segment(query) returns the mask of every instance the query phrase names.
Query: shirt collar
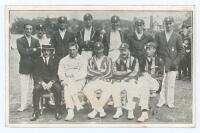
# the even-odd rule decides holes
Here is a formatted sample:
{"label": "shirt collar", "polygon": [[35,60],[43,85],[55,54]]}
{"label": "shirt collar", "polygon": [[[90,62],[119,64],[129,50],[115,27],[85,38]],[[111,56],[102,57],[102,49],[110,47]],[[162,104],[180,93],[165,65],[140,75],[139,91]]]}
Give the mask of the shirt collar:
{"label": "shirt collar", "polygon": [[111,29],[111,32],[119,32],[121,30],[120,27],[115,30]]}
{"label": "shirt collar", "polygon": [[79,59],[80,57],[80,55],[78,53],[77,56],[73,58],[69,55],[68,56],[69,59]]}
{"label": "shirt collar", "polygon": [[118,57],[122,60],[126,60],[130,58],[130,52],[126,58],[121,57],[121,55]]}
{"label": "shirt collar", "polygon": [[137,35],[141,36],[145,33],[143,31],[140,33],[139,33],[135,30],[136,35],[139,36]]}
{"label": "shirt collar", "polygon": [[173,32],[173,30],[169,32],[166,32],[166,29],[165,32],[165,36],[166,34],[171,35]]}
{"label": "shirt collar", "polygon": [[42,40],[42,39],[46,39],[47,38],[45,34],[43,34],[43,35],[40,39],[37,35],[37,39]]}
{"label": "shirt collar", "polygon": [[25,35],[24,35],[26,39],[31,39],[31,35],[30,37],[28,37]]}
{"label": "shirt collar", "polygon": [[87,31],[91,31],[92,29],[92,25],[89,29],[89,30],[85,27],[84,29]]}
{"label": "shirt collar", "polygon": [[47,61],[48,61],[50,57],[49,56],[45,58],[46,57],[42,56],[43,60],[47,59]]}
{"label": "shirt collar", "polygon": [[60,34],[61,33],[65,33],[66,31],[66,29],[62,30],[59,29]]}

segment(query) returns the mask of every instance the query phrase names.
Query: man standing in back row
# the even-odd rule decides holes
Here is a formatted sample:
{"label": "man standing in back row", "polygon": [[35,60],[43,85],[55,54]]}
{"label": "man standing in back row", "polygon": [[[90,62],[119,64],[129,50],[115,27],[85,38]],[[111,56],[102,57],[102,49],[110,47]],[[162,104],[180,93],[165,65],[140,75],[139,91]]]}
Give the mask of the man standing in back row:
{"label": "man standing in back row", "polygon": [[88,14],[85,14],[83,18],[84,20],[84,28],[79,31],[77,35],[77,42],[79,46],[79,54],[83,55],[87,60],[91,57],[92,57],[93,53],[93,51],[94,43],[98,41],[99,39],[100,41],[100,33],[92,26],[93,20],[93,18],[91,14],[90,13],[86,13]]}
{"label": "man standing in back row", "polygon": [[112,26],[110,31],[106,34],[106,37],[105,35],[103,40],[104,48],[104,54],[109,56],[112,60],[113,62],[116,61],[120,54],[119,49],[120,45],[125,42],[126,37],[125,36],[124,32],[121,31],[120,26],[120,18],[117,16],[112,16],[111,19],[111,26]]}
{"label": "man standing in back row", "polygon": [[68,50],[67,52],[69,42],[74,42],[74,38],[75,39],[73,34],[67,30],[67,18],[63,16],[62,16],[58,18],[58,24],[59,28],[58,31],[55,32],[52,36],[50,40],[50,44],[51,44],[54,49],[55,47],[55,57],[58,61],[58,63],[60,59],[65,56],[68,55]]}
{"label": "man standing in back row", "polygon": [[34,62],[37,57],[40,56],[40,45],[38,40],[32,37],[31,32],[32,34],[32,25],[28,24],[26,24],[25,23],[24,28],[25,35],[17,40],[17,48],[20,55],[19,70],[20,76],[21,94],[21,106],[18,110],[19,112],[23,111],[27,108],[28,92],[32,90],[33,86],[33,82],[32,77],[34,67]]}
{"label": "man standing in back row", "polygon": [[132,56],[137,57],[139,61],[139,65],[140,69],[141,70],[143,62],[145,62],[145,52],[146,54],[144,46],[148,43],[153,41],[153,37],[147,33],[145,31],[144,33],[144,28],[145,24],[143,19],[137,19],[135,22],[135,30],[134,32],[129,34],[127,38],[128,43],[130,46],[130,51]]}
{"label": "man standing in back row", "polygon": [[160,93],[159,103],[157,105],[158,107],[162,107],[165,104],[167,104],[169,108],[174,108],[174,95],[175,83],[178,67],[178,65],[184,54],[184,50],[181,37],[177,32],[176,34],[173,30],[173,26],[174,20],[172,17],[166,17],[164,20],[165,31],[159,33],[155,35],[155,40],[158,46],[157,47],[157,55],[163,59],[164,61],[165,70],[166,76],[164,82],[165,86],[162,89]]}

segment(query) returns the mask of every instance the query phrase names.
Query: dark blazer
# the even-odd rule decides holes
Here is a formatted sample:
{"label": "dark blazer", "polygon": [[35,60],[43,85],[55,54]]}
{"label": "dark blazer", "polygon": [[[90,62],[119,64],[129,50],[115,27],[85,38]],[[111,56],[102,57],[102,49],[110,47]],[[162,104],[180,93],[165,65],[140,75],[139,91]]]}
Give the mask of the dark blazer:
{"label": "dark blazer", "polygon": [[87,45],[84,41],[84,37],[85,29],[80,30],[76,35],[77,42],[79,46],[79,54],[81,54],[82,50],[89,51],[93,51],[93,46],[95,42],[100,41],[101,41],[100,37],[100,33],[95,29],[92,27],[90,38],[90,40]]}
{"label": "dark blazer", "polygon": [[[109,52],[110,46],[110,35],[111,31],[110,31],[106,34],[105,34],[102,41],[104,45],[104,54],[107,56]],[[125,43],[126,41],[126,34],[120,30],[119,31],[122,43]]]}
{"label": "dark blazer", "polygon": [[168,42],[167,42],[164,30],[163,32],[157,33],[155,36],[155,40],[157,44],[157,52],[158,56],[162,57],[164,60],[165,64],[165,68],[166,72],[169,71],[173,71],[177,70],[178,65],[184,54],[184,48],[182,42],[181,36],[178,34],[174,32],[172,34]]}
{"label": "dark blazer", "polygon": [[[41,51],[39,47],[40,47],[39,41],[36,39],[32,37],[31,38],[31,46],[29,47],[28,41],[24,35],[23,37],[22,37],[18,39],[17,40],[17,48],[20,55],[19,69],[19,73],[24,74],[32,74],[33,70],[34,62],[35,58],[39,57]],[[33,51],[33,48],[37,48],[37,51]]]}
{"label": "dark blazer", "polygon": [[60,35],[59,30],[57,31],[51,36],[50,43],[51,44],[54,49],[55,47],[55,57],[59,59],[60,59],[68,54],[68,46],[69,42],[74,42],[75,40],[74,34],[68,31],[66,31],[63,40]]}
{"label": "dark blazer", "polygon": [[145,31],[143,34],[140,40],[138,38],[135,32],[135,31],[133,32],[128,34],[127,41],[128,45],[129,44],[131,55],[138,58],[140,61],[140,58],[144,57],[146,52],[145,51],[144,47],[145,45],[146,44],[153,41],[153,37],[147,33]]}
{"label": "dark blazer", "polygon": [[35,83],[39,83],[39,82],[43,81],[47,83],[50,81],[54,80],[55,82],[58,81],[57,71],[56,62],[54,58],[53,57],[49,57],[49,60],[48,65],[45,64],[43,60],[43,59],[42,55],[40,58],[39,56],[35,62],[35,63],[34,67],[35,65],[33,76]]}

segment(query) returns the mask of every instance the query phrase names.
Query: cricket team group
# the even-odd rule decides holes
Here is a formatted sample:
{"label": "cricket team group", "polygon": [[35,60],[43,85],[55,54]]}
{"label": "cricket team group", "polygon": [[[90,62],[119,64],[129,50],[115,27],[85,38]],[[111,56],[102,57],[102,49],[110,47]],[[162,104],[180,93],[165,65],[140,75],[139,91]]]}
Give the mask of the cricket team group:
{"label": "cricket team group", "polygon": [[[66,113],[65,121],[73,120],[76,114],[85,107],[83,103],[89,104],[92,111],[87,114],[88,118],[93,119],[98,116],[102,118],[106,117],[105,105],[109,102],[112,102],[116,112],[113,114],[113,119],[119,119],[123,114],[122,92],[126,92],[126,98],[125,103],[128,113],[127,118],[130,120],[134,119],[134,110],[137,102],[141,109],[141,115],[136,121],[143,122],[149,119],[149,99],[151,95],[158,94],[158,102],[155,106],[160,107],[166,105],[170,108],[174,109],[175,83],[179,64],[185,52],[181,36],[173,30],[174,18],[170,16],[164,18],[163,22],[164,26],[164,30],[158,33],[153,37],[144,30],[145,22],[141,19],[137,19],[133,24],[135,28],[126,35],[120,28],[120,17],[115,15],[111,17],[111,28],[110,32],[98,31],[93,27],[93,17],[89,12],[83,16],[84,28],[75,34],[67,30],[68,21],[66,16],[58,17],[57,21],[59,26],[58,30],[54,32],[48,42],[45,36],[45,26],[39,23],[36,28],[37,32],[36,38],[32,36],[32,32],[33,28],[31,24],[24,24],[24,34],[21,38],[17,39],[17,48],[20,55],[19,70],[20,75],[21,107],[17,110],[21,112],[27,109],[28,94],[28,90],[33,89],[32,95],[32,103],[34,111],[30,121],[36,121],[40,117],[40,103],[42,95],[46,93],[53,93],[53,97],[55,104],[55,116],[57,120],[62,119],[62,113],[61,102],[63,97],[65,105]],[[81,99],[80,92],[85,95],[85,99]],[[31,84],[32,80],[34,84],[33,88]],[[135,98],[140,99],[136,102]]]}

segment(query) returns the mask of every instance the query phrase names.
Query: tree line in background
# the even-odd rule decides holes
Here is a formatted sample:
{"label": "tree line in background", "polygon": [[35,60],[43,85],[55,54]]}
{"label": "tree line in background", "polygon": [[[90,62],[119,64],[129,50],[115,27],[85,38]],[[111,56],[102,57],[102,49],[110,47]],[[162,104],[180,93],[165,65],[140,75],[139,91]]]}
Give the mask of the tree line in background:
{"label": "tree line in background", "polygon": [[[47,37],[50,37],[54,31],[58,29],[57,20],[57,18],[48,18],[50,17],[42,18],[44,17],[40,18],[26,19],[21,17],[15,19],[11,26],[10,31],[11,34],[23,34],[24,30],[24,24],[30,23],[33,27],[33,34],[37,33],[36,32],[36,25],[41,24],[45,25]],[[95,20],[97,19],[93,20],[93,26],[99,31],[103,29],[107,32],[108,31],[112,28],[111,27],[110,19],[100,20]],[[68,22],[68,30],[69,30],[74,33],[78,32],[79,31],[83,28],[83,21],[76,19],[70,19]],[[121,20],[120,22],[120,26],[123,31],[127,32],[134,29],[133,22],[135,20],[131,21],[125,20]],[[147,29],[146,29],[149,33],[153,35],[156,31],[164,29],[162,25],[155,22],[151,22],[150,20],[150,27]],[[182,25],[182,23],[175,23],[175,31],[179,31],[180,29],[180,25]],[[191,16],[190,16],[185,20],[182,22],[190,23],[191,26]],[[155,28],[156,25],[159,28]]]}
{"label": "tree line in background", "polygon": [[[46,29],[47,36],[51,36],[51,35],[54,31],[58,29],[57,18],[51,18],[48,17],[44,18],[36,18],[30,19],[20,18],[16,18],[12,25],[10,29],[10,33],[13,34],[23,34],[24,30],[24,24],[30,23],[33,27],[33,34],[37,33],[36,32],[36,25],[41,24],[45,25]],[[82,29],[84,24],[83,25],[83,21],[76,19],[72,19],[68,21],[68,28],[71,32],[75,33]],[[110,20],[93,20],[93,25],[96,29],[100,31],[100,30],[105,29],[106,31],[111,29],[111,27]],[[121,20],[122,29],[125,30],[130,29],[132,24],[131,21],[123,20]]]}

